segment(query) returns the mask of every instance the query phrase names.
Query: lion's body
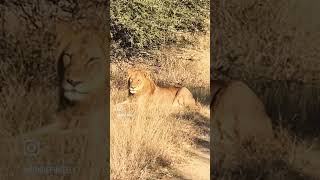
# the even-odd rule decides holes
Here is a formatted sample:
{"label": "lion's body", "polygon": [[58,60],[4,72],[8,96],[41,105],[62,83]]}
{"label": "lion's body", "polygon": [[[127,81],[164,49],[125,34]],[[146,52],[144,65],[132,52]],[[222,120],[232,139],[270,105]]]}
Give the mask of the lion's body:
{"label": "lion's body", "polygon": [[211,92],[213,92],[213,100],[211,108],[211,124],[213,152],[213,163],[217,166],[229,166],[232,162],[234,158],[232,154],[236,152],[237,145],[247,140],[267,140],[273,138],[273,133],[271,120],[266,113],[264,106],[260,99],[256,95],[247,85],[242,82],[238,81],[225,82],[221,81],[211,81]]}
{"label": "lion's body", "polygon": [[57,61],[60,84],[60,105],[66,106],[58,113],[58,121],[66,128],[84,128],[88,130],[88,142],[86,154],[84,160],[83,168],[88,167],[88,163],[93,164],[87,171],[81,171],[76,178],[93,179],[100,179],[105,176],[104,171],[106,167],[105,163],[107,159],[106,153],[107,145],[107,135],[104,135],[108,125],[107,120],[107,84],[106,82],[107,68],[106,62],[108,55],[105,49],[106,35],[101,33],[100,29],[86,29],[74,30],[69,26],[63,25],[57,28],[57,41],[60,43],[57,50]]}
{"label": "lion's body", "polygon": [[[45,134],[59,133],[59,131],[70,129],[79,128],[87,132],[88,140],[88,144],[85,148],[86,152],[82,166],[88,170],[83,170],[75,175],[74,179],[100,179],[105,176],[104,169],[106,165],[105,163],[107,159],[106,152],[104,152],[107,148],[107,139],[106,130],[108,125],[107,100],[107,85],[106,81],[107,69],[106,61],[108,54],[105,50],[106,37],[101,36],[99,29],[90,28],[86,29],[73,29],[74,27],[68,24],[57,24],[56,32],[57,36],[57,48],[56,53],[57,71],[59,82],[58,92],[59,102],[59,110],[54,116],[54,122],[48,125],[24,135],[25,136],[37,136]],[[89,168],[88,163],[94,165]]]}
{"label": "lion's body", "polygon": [[57,27],[57,42],[59,43],[56,56],[57,62],[57,68],[59,80],[59,100],[60,112],[58,112],[58,120],[64,128],[88,128],[91,117],[98,113],[104,113],[104,109],[106,104],[106,87],[105,78],[107,73],[106,66],[106,56],[104,48],[104,37],[99,36],[100,34],[94,29],[88,29],[74,30],[73,27],[65,24],[59,24]]}
{"label": "lion's body", "polygon": [[129,69],[128,74],[129,77],[128,82],[128,91],[130,100],[139,104],[139,106],[153,105],[157,105],[188,106],[195,106],[196,104],[195,100],[192,95],[192,94],[187,88],[183,87],[158,87],[145,71],[136,69]]}

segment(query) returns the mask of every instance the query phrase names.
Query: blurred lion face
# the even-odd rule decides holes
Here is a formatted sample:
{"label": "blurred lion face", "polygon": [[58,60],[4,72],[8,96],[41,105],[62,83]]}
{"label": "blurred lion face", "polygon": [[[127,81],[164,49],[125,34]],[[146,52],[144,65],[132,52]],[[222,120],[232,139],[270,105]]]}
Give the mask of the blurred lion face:
{"label": "blurred lion face", "polygon": [[62,81],[61,84],[65,98],[71,101],[80,101],[84,99],[101,87],[105,82],[106,70],[105,61],[106,63],[106,58],[98,36],[91,32],[87,31],[82,31],[84,32],[75,33],[71,39],[66,39],[67,41],[66,45],[61,54],[60,59],[63,69]]}

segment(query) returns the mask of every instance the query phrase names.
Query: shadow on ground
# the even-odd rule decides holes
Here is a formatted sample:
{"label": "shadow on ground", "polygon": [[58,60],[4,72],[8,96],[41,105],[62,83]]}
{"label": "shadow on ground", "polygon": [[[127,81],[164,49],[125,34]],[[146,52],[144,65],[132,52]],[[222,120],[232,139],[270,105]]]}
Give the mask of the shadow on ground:
{"label": "shadow on ground", "polygon": [[210,87],[190,87],[190,88],[188,87],[192,93],[195,99],[200,103],[205,106],[211,105],[210,104]]}

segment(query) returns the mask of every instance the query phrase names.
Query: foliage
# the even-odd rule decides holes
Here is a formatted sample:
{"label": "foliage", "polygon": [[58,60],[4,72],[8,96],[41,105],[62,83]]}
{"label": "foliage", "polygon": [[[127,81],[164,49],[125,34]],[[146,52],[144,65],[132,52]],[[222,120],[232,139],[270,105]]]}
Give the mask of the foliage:
{"label": "foliage", "polygon": [[111,2],[111,30],[112,38],[116,44],[119,44],[121,48],[128,50],[156,49],[160,44],[173,43],[177,41],[177,32],[189,32],[206,31],[206,20],[209,16],[209,1],[205,0],[184,0],[180,1],[174,0],[120,0]]}

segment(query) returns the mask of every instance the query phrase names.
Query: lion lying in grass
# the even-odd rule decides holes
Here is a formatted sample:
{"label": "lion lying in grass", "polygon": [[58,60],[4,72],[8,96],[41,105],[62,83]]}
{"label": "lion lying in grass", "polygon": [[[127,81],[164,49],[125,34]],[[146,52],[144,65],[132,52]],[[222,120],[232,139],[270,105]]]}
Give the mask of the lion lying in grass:
{"label": "lion lying in grass", "polygon": [[192,107],[196,105],[196,102],[191,92],[185,87],[161,87],[157,86],[150,76],[148,72],[144,70],[140,69],[128,69],[128,100],[122,103],[136,103],[139,107],[154,106],[162,105],[165,106],[180,107],[184,106],[184,107],[188,106]]}
{"label": "lion lying in grass", "polygon": [[86,28],[76,29],[72,26],[66,23],[59,23],[56,27],[57,41],[56,60],[59,83],[58,87],[59,107],[59,111],[54,115],[54,122],[48,125],[22,135],[23,138],[30,137],[41,136],[47,134],[52,135],[63,131],[75,129],[82,129],[88,134],[88,144],[86,147],[86,156],[84,160],[85,164],[90,164],[92,166],[84,165],[80,172],[79,176],[74,179],[101,179],[105,175],[106,161],[107,139],[108,135],[106,131],[108,125],[107,86],[106,80],[107,70],[106,60],[109,55],[105,50],[106,42],[108,43],[107,34],[99,28]]}
{"label": "lion lying in grass", "polygon": [[237,150],[237,145],[248,140],[256,140],[258,141],[269,140],[273,138],[273,133],[271,120],[266,113],[264,105],[256,95],[247,85],[240,81],[234,81],[228,82],[216,80],[211,80],[211,90],[212,94],[211,109],[211,128],[212,154],[213,166],[216,168],[232,166],[235,160],[233,159]]}
{"label": "lion lying in grass", "polygon": [[[279,144],[280,146],[284,146],[282,140],[274,136],[271,120],[267,114],[263,103],[251,89],[244,83],[240,81],[232,81],[228,82],[219,80],[211,80],[211,91],[212,95],[211,108],[211,152],[212,174],[219,173],[225,170],[241,167],[239,152],[243,147],[251,149],[254,152],[260,153],[261,147]],[[320,165],[319,157],[320,152],[316,149],[307,149],[304,144],[296,144],[294,143],[294,150],[289,153],[290,156],[294,156],[294,159],[290,159],[290,163],[289,165],[312,177],[320,177],[319,169]],[[249,157],[254,159],[258,157],[253,156]],[[255,146],[257,147],[258,151],[256,151]]]}

